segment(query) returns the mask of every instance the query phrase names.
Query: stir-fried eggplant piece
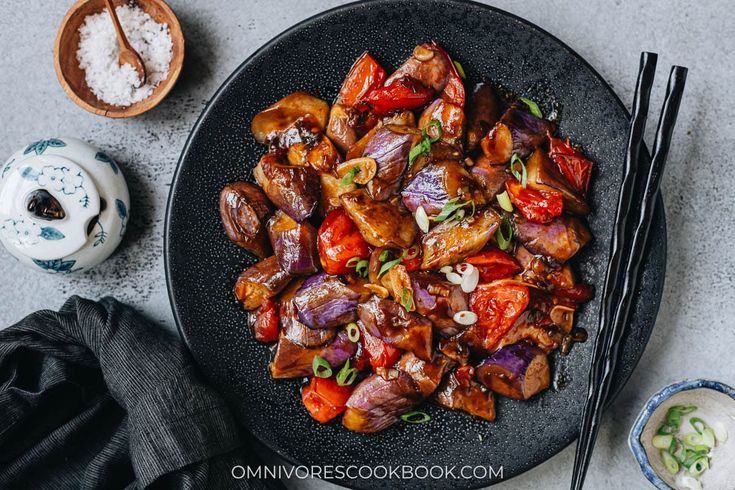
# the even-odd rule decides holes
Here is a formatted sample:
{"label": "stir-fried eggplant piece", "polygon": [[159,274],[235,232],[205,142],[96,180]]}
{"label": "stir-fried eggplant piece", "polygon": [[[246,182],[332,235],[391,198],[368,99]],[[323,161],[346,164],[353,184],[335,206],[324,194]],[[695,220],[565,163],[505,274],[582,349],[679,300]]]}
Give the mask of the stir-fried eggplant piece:
{"label": "stir-fried eggplant piece", "polygon": [[434,393],[445,374],[453,368],[456,364],[455,362],[441,354],[437,354],[429,361],[420,358],[411,352],[404,354],[396,366],[396,368],[410,375],[416,384],[423,398],[427,398]]}
{"label": "stir-fried eggplant piece", "polygon": [[527,250],[534,254],[542,255],[551,258],[560,263],[566,262],[591,240],[591,234],[583,222],[578,218],[566,216],[561,216],[546,224],[535,223],[525,220],[521,217],[515,217],[513,221],[514,236],[522,243]]}
{"label": "stir-fried eggplant piece", "polygon": [[550,321],[549,316],[542,313],[536,310],[527,310],[518,318],[509,332],[502,338],[498,344],[498,348],[524,341],[531,343],[537,346],[545,352],[548,353],[560,347],[564,334],[561,329]]}
{"label": "stir-fried eggplant piece", "polygon": [[318,347],[323,346],[333,340],[337,333],[335,329],[312,329],[305,325],[300,321],[296,307],[293,300],[303,281],[300,279],[295,281],[284,290],[280,296],[280,306],[279,310],[282,336],[293,343],[303,347]]}
{"label": "stir-fried eggplant piece", "polygon": [[471,168],[471,175],[482,192],[485,199],[490,202],[495,201],[496,195],[505,191],[505,183],[511,176],[505,166],[488,164],[486,160],[482,158]]}
{"label": "stir-fried eggplant piece", "polygon": [[255,185],[245,182],[232,182],[223,189],[220,195],[219,209],[223,225],[228,238],[236,244],[262,258],[266,257],[271,251],[266,232],[266,223],[273,211],[273,207],[263,191]]}
{"label": "stir-fried eggplant piece", "polygon": [[271,377],[277,379],[301,377],[314,375],[312,365],[315,356],[319,356],[335,368],[343,364],[355,354],[357,348],[355,343],[350,341],[345,331],[340,331],[330,343],[324,346],[307,348],[300,345],[291,340],[282,333],[279,339],[274,356],[270,364]]}
{"label": "stir-fried eggplant piece", "polygon": [[459,410],[488,421],[493,421],[495,418],[495,399],[492,392],[473,380],[459,380],[456,372],[452,372],[449,376],[447,376],[435,393],[433,400],[440,406],[453,410]]}
{"label": "stir-fried eggplant piece", "polygon": [[535,346],[526,342],[521,342],[503,348],[494,353],[480,364],[477,369],[477,376],[481,383],[493,391],[501,395],[520,400],[526,400],[549,387],[550,383],[550,367],[547,356],[542,350]]}
{"label": "stir-fried eggplant piece", "polygon": [[461,342],[461,334],[450,338],[441,338],[439,341],[439,351],[447,357],[462,365],[467,364],[471,353],[469,348],[465,343]]}
{"label": "stir-fried eggplant piece", "polygon": [[255,116],[251,123],[251,130],[256,140],[260,143],[266,143],[273,137],[290,126],[298,119],[310,115],[317,121],[321,130],[325,129],[329,112],[329,105],[324,101],[304,92],[295,92],[283,98]]}
{"label": "stir-fried eggplant piece", "polygon": [[455,313],[468,310],[468,295],[462,291],[461,286],[444,281],[437,275],[428,272],[411,273],[411,281],[416,312],[420,315],[427,317],[433,324],[437,332],[443,337],[451,337],[462,331],[465,327],[456,323],[453,319]]}
{"label": "stir-fried eggplant piece", "polygon": [[422,400],[422,396],[415,382],[410,375],[397,369],[391,368],[384,373],[385,377],[378,374],[371,375],[359,383],[348,400],[342,421],[343,426],[352,431],[367,433],[379,432],[397,423],[401,414],[405,412]]}
{"label": "stir-fried eggplant piece", "polygon": [[491,84],[487,83],[479,83],[475,88],[468,106],[467,123],[467,151],[474,151],[477,147],[482,139],[497,122],[501,114],[501,104]]}
{"label": "stir-fried eggplant piece", "polygon": [[370,244],[377,247],[386,246],[390,247],[407,248],[412,245],[417,233],[417,227],[415,221],[411,215],[400,210],[397,206],[384,201],[376,201],[370,198],[363,188],[352,192],[341,195],[340,199],[343,207],[357,227],[365,240]]}
{"label": "stir-fried eggplant piece", "polygon": [[308,278],[297,292],[293,300],[298,312],[299,320],[311,328],[319,329],[336,327],[354,321],[357,317],[357,307],[359,294],[348,287],[336,277],[328,275],[322,272]]}
{"label": "stir-fried eggplant piece", "polygon": [[276,257],[272,256],[259,262],[245,270],[238,278],[234,288],[234,293],[237,299],[241,301],[246,310],[253,310],[261,306],[265,299],[273,297],[286,287],[292,278],[290,274],[281,268]]}
{"label": "stir-fried eggplant piece", "polygon": [[329,172],[336,165],[342,161],[341,156],[329,138],[324,136],[319,123],[311,114],[296,120],[286,129],[271,136],[269,140],[269,153],[280,154],[285,153],[289,163],[298,166],[310,166],[320,172]]}
{"label": "stir-fried eggplant piece", "polygon": [[463,109],[442,99],[437,99],[424,110],[420,117],[418,124],[419,128],[425,129],[434,121],[440,122],[441,131],[440,140],[450,145],[461,148],[463,143],[464,134],[465,116]]}
{"label": "stir-fried eggplant piece", "polygon": [[407,312],[402,306],[391,300],[383,299],[373,296],[370,300],[358,306],[358,315],[361,322],[371,334],[394,346],[414,353],[421,359],[430,360],[432,351],[432,323],[419,315]]}
{"label": "stir-fried eggplant piece", "polygon": [[253,171],[257,182],[261,186],[265,193],[275,205],[289,216],[298,222],[302,222],[315,212],[319,203],[320,185],[319,177],[316,171],[311,167],[286,165],[280,162],[277,156],[270,154],[265,154]]}
{"label": "stir-fried eggplant piece", "polygon": [[528,156],[545,141],[548,133],[553,133],[556,128],[556,124],[550,121],[536,117],[522,108],[517,103],[508,108],[499,121],[481,142],[483,153],[493,163],[504,163],[510,160],[511,156],[515,154],[524,159]]}
{"label": "stir-fried eggplant piece", "polygon": [[358,140],[358,136],[356,131],[350,124],[350,114],[345,106],[338,104],[334,104],[331,108],[326,133],[330,140],[343,152],[347,152]]}
{"label": "stir-fried eggplant piece", "polygon": [[408,160],[408,155],[414,140],[417,136],[413,131],[403,126],[388,125],[379,129],[366,145],[363,156],[373,158],[377,165],[377,172],[367,185],[368,194],[375,200],[380,201],[385,200],[396,194],[399,190]]}
{"label": "stir-fried eggplant piece", "polygon": [[422,245],[423,257],[421,268],[425,270],[437,269],[443,266],[455,264],[470,256],[478,253],[487,243],[498,227],[501,219],[497,212],[489,207],[478,212],[472,217],[459,221],[453,220],[444,222],[429,231],[421,240]]}
{"label": "stir-fried eggplant piece", "polygon": [[579,215],[584,215],[588,214],[590,210],[588,205],[582,197],[574,190],[544,151],[540,150],[536,150],[531,156],[526,163],[528,185],[533,188],[539,190],[547,190],[551,189],[560,192],[562,196],[564,210]]}
{"label": "stir-fried eggplant piece", "polygon": [[385,81],[385,85],[389,85],[394,81],[403,77],[407,76],[420,82],[425,86],[431,88],[438,93],[442,91],[446,85],[452,68],[452,63],[444,51],[440,47],[433,43],[425,43],[416,47],[411,57],[407,60]]}
{"label": "stir-fried eggplant piece", "polygon": [[307,220],[299,224],[283,212],[279,210],[268,222],[268,233],[275,254],[282,269],[292,275],[308,275],[316,272],[320,269],[317,247],[317,231]]}
{"label": "stir-fried eggplant piece", "polygon": [[429,216],[437,216],[449,201],[458,197],[462,203],[474,199],[476,206],[481,204],[484,199],[475,189],[474,182],[461,163],[454,161],[445,161],[437,163],[430,163],[418,172],[404,188],[401,193],[403,202],[408,210],[414,213],[420,205]]}

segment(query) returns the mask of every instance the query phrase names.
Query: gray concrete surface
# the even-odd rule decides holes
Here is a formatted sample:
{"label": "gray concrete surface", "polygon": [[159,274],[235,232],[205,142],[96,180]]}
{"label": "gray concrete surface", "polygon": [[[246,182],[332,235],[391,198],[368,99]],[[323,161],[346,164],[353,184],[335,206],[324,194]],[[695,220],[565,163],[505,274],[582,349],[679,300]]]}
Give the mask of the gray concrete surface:
{"label": "gray concrete surface", "polygon": [[[649,395],[664,385],[684,378],[705,377],[735,384],[733,357],[735,301],[735,254],[731,245],[735,242],[735,167],[731,159],[735,151],[735,52],[735,11],[727,0],[702,2],[653,0],[647,2],[627,0],[603,1],[496,0],[488,2],[528,19],[561,38],[596,67],[628,104],[632,97],[640,50],[659,52],[659,75],[651,106],[661,107],[668,65],[678,63],[691,69],[663,187],[669,228],[666,286],[656,329],[640,365],[607,416],[598,441],[588,480],[591,489],[648,488],[627,448],[626,435],[638,411]],[[273,36],[303,19],[342,2],[336,0],[170,1],[183,26],[187,41],[187,57],[184,71],[174,91],[156,110],[132,120],[109,120],[86,113],[66,98],[54,75],[52,49],[57,27],[71,1],[0,1],[0,159],[32,140],[57,135],[78,136],[108,150],[122,164],[131,188],[134,213],[122,248],[108,261],[90,272],[69,276],[49,276],[23,267],[0,250],[0,327],[8,325],[38,308],[58,308],[71,293],[96,298],[108,294],[130,303],[166,327],[174,328],[163,275],[163,224],[166,200],[175,165],[189,130],[214,90],[241,61]],[[502,489],[567,489],[574,449],[568,448],[548,462],[495,488]]]}

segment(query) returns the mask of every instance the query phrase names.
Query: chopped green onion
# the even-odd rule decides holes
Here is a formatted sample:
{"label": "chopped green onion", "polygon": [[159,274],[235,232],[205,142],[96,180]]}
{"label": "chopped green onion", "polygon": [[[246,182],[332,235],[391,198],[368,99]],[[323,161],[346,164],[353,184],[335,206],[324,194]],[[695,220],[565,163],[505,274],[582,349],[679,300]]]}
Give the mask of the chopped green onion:
{"label": "chopped green onion", "polygon": [[390,254],[390,250],[386,249],[384,250],[383,250],[379,256],[379,260],[380,262],[384,262],[388,260]]}
{"label": "chopped green onion", "polygon": [[[438,141],[441,137],[442,133],[442,129],[441,122],[433,118],[422,131],[423,136],[428,139],[430,143],[434,143]],[[433,127],[434,129],[435,136],[431,136],[428,130]]]}
{"label": "chopped green onion", "polygon": [[691,422],[690,423],[697,433],[702,434],[702,433],[706,427],[707,429],[707,424],[700,418],[696,417],[692,417],[689,422]]}
{"label": "chopped green onion", "polygon": [[412,148],[409,153],[409,164],[412,164],[415,159],[419,156],[423,154],[429,153],[431,148],[431,143],[426,137],[420,141],[420,143]]}
{"label": "chopped green onion", "polygon": [[466,75],[464,70],[462,66],[457,60],[453,61],[455,67],[457,71],[457,72],[462,79],[466,79]]}
{"label": "chopped green onion", "polygon": [[689,473],[693,476],[699,476],[703,472],[709,468],[708,457],[703,457],[698,459],[692,464],[688,468]]}
{"label": "chopped green onion", "polygon": [[360,260],[355,267],[355,270],[358,275],[362,277],[368,277],[369,261],[367,260]]}
{"label": "chopped green onion", "polygon": [[346,362],[335,378],[339,386],[344,386],[351,385],[355,380],[358,373],[357,368],[350,368],[350,362],[348,358]]}
{"label": "chopped green onion", "polygon": [[715,434],[713,429],[709,427],[705,427],[701,435],[702,439],[702,443],[709,448],[714,448],[716,444],[716,439]]}
{"label": "chopped green onion", "polygon": [[[521,183],[524,188],[527,186],[527,171],[526,166],[522,159],[518,155],[514,153],[511,158],[510,163],[510,170],[514,177]],[[516,162],[520,163],[521,167],[520,171],[516,170]]]}
{"label": "chopped green onion", "polygon": [[538,118],[543,118],[543,115],[537,103],[530,99],[526,97],[519,97],[519,99],[527,105],[531,114]]}
{"label": "chopped green onion", "polygon": [[496,194],[496,198],[499,204],[502,209],[508,212],[513,212],[513,207],[511,201],[506,190],[500,194]]}
{"label": "chopped green onion", "polygon": [[414,424],[418,424],[426,422],[432,418],[427,414],[420,411],[411,411],[401,415],[401,419],[405,422]]}
{"label": "chopped green onion", "polygon": [[346,327],[347,335],[349,340],[354,343],[358,342],[360,338],[360,333],[359,328],[357,324],[351,321]]}
{"label": "chopped green onion", "polygon": [[667,470],[672,475],[676,475],[679,470],[679,464],[676,460],[672,455],[665,451],[661,451],[661,456],[663,460],[665,466]]}
{"label": "chopped green onion", "polygon": [[456,197],[446,202],[441,211],[433,220],[439,222],[444,221],[448,219],[452,216],[459,210],[471,204],[474,214],[474,208],[475,204],[473,199],[460,203],[458,202],[460,197]]}
{"label": "chopped green onion", "polygon": [[409,313],[415,310],[414,302],[412,293],[409,289],[404,287],[401,294],[401,304]]}
{"label": "chopped green onion", "polygon": [[503,219],[495,234],[495,237],[499,248],[504,251],[510,247],[512,239],[513,234],[513,230],[509,220],[504,216]]}
{"label": "chopped green onion", "polygon": [[384,274],[386,273],[392,268],[397,265],[401,263],[402,259],[402,257],[400,257],[396,259],[388,262],[385,262],[381,267],[378,273],[378,277],[380,277]]}
{"label": "chopped green onion", "polygon": [[346,173],[343,177],[340,182],[340,186],[345,187],[349,186],[353,183],[353,179],[356,174],[360,172],[359,166],[355,166]]}
{"label": "chopped green onion", "polygon": [[667,450],[671,447],[673,440],[673,435],[657,435],[652,438],[652,443],[655,448],[659,449],[663,449]]}
{"label": "chopped green onion", "polygon": [[312,370],[315,376],[322,378],[329,378],[332,374],[332,370],[331,366],[328,361],[318,355],[313,358],[312,365]]}
{"label": "chopped green onion", "polygon": [[359,262],[360,262],[361,258],[358,256],[350,258],[346,263],[345,266],[349,268],[356,267]]}
{"label": "chopped green onion", "polygon": [[703,443],[702,436],[698,433],[694,432],[692,433],[688,433],[683,435],[682,440],[686,445],[694,447],[695,446],[702,445]]}

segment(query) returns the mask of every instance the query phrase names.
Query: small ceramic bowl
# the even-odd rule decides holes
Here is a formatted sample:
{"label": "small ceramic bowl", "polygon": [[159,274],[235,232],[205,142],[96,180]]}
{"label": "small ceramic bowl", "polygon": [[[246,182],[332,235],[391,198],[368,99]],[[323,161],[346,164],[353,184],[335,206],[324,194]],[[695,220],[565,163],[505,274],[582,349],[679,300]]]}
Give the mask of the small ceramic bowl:
{"label": "small ceramic bowl", "polygon": [[[80,68],[76,56],[79,44],[79,28],[87,16],[102,12],[105,8],[105,0],[78,0],[70,9],[62,21],[56,39],[54,48],[55,70],[63,89],[76,104],[90,112],[112,118],[124,118],[131,117],[144,113],[159,104],[172,89],[182,69],[184,56],[184,37],[179,23],[174,13],[163,0],[138,0],[134,3],[151,16],[156,22],[168,24],[172,42],[172,55],[167,78],[159,83],[149,97],[126,107],[112,105],[98,99],[86,83],[84,70]],[[129,0],[112,0],[116,6],[126,4]]]}
{"label": "small ceramic bowl", "polygon": [[735,475],[732,465],[735,460],[735,389],[718,382],[706,380],[692,380],[678,383],[665,387],[650,398],[636,420],[630,432],[628,441],[631,450],[646,478],[659,490],[668,490],[676,487],[675,478],[665,468],[659,454],[659,450],[652,446],[652,439],[658,429],[662,425],[669,407],[676,405],[694,405],[699,408],[695,414],[710,423],[708,414],[715,414],[718,421],[724,424],[729,437],[724,443],[718,443],[711,453],[711,467],[703,473],[700,479],[704,490],[735,489]]}

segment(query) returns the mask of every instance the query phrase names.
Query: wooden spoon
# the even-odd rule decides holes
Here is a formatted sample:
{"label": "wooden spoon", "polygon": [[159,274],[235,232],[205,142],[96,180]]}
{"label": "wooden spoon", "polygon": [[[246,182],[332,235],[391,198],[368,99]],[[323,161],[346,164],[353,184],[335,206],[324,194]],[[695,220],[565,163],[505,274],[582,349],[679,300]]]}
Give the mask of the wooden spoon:
{"label": "wooden spoon", "polygon": [[116,13],[115,7],[112,0],[105,0],[106,7],[111,17],[118,39],[120,50],[118,62],[121,66],[127,64],[131,65],[138,75],[139,82],[138,87],[142,86],[145,83],[146,77],[145,67],[141,57],[129,43],[123,30]]}

